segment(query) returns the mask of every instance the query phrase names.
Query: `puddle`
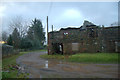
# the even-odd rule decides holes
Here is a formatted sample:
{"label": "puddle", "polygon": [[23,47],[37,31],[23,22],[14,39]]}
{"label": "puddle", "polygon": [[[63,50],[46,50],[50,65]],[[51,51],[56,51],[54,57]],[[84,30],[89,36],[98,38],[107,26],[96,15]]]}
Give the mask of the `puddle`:
{"label": "puddle", "polygon": [[[112,67],[114,66],[113,65],[109,65],[97,64],[98,65],[94,64],[86,64],[76,63],[66,62],[60,61],[48,60],[44,60],[44,62],[39,63],[41,64],[36,64],[36,63],[31,67],[33,67],[37,70],[33,72],[35,72],[36,73],[31,72],[34,73],[31,75],[39,75],[40,79],[41,78],[45,77],[43,76],[48,77],[53,77],[53,74],[59,75],[61,75],[56,77],[73,77],[71,78],[78,77],[82,77],[86,76],[85,77],[89,76],[89,77],[91,76],[92,77],[96,76],[99,77],[103,76],[104,77],[116,77],[115,75],[117,74],[116,71],[115,67],[117,66]],[[111,70],[111,67],[114,69]],[[38,77],[36,76],[35,76],[33,77]],[[103,75],[104,72],[104,76]],[[93,74],[95,75],[92,75]]]}
{"label": "puddle", "polygon": [[40,77],[41,78],[42,78],[41,74]]}
{"label": "puddle", "polygon": [[48,68],[48,61],[45,61],[45,68]]}

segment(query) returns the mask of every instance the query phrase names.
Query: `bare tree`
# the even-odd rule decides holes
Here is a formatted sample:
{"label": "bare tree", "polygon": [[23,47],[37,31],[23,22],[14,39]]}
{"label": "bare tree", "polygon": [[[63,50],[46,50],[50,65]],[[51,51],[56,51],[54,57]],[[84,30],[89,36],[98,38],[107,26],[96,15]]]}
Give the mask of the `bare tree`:
{"label": "bare tree", "polygon": [[21,37],[25,37],[24,36],[26,33],[28,26],[27,22],[23,20],[24,19],[20,16],[17,16],[13,18],[10,22],[9,27],[12,32],[15,28],[17,28],[19,33]]}

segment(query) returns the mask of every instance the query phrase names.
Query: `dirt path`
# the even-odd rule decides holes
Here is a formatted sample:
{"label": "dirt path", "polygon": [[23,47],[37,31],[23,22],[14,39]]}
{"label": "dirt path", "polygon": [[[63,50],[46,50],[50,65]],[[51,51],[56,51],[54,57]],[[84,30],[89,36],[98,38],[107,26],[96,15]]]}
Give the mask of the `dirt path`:
{"label": "dirt path", "polygon": [[24,71],[30,73],[29,77],[32,78],[117,78],[118,76],[118,65],[116,64],[83,64],[79,63],[65,62],[54,60],[48,60],[40,58],[40,55],[45,54],[47,53],[45,52],[34,52],[26,54],[25,54],[21,56],[17,59],[17,63],[21,65],[20,66],[24,67]]}

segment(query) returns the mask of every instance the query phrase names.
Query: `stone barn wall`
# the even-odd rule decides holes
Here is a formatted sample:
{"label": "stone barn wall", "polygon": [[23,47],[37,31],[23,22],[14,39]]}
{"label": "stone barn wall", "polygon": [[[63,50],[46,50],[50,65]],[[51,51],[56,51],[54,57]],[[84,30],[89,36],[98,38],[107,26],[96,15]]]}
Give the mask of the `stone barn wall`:
{"label": "stone barn wall", "polygon": [[118,27],[101,27],[93,25],[89,25],[88,27],[87,25],[85,29],[79,28],[61,28],[60,31],[54,31],[49,33],[49,46],[50,54],[58,53],[62,54],[66,54],[83,53],[88,53],[105,52],[119,52],[120,48],[119,50],[120,45],[119,47],[120,38],[118,36]]}
{"label": "stone barn wall", "polygon": [[102,35],[103,39],[101,40],[103,40],[103,44],[104,52],[116,52],[115,48],[116,49],[115,45],[116,47],[116,42],[119,42],[120,40],[118,34],[118,27],[106,27],[108,28],[103,28],[102,31]]}

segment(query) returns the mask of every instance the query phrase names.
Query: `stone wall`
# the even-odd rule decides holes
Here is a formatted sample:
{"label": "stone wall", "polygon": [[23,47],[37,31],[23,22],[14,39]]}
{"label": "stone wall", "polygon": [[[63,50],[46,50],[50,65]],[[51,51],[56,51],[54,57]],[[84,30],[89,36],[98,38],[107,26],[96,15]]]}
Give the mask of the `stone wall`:
{"label": "stone wall", "polygon": [[[54,48],[53,50],[53,45],[51,44],[56,43],[57,43],[57,45],[59,50],[61,48],[58,46],[62,45],[63,51],[64,54],[68,54],[81,53],[88,53],[105,52],[116,52],[116,46],[118,48],[119,48],[118,43],[115,43],[120,41],[120,38],[118,36],[118,27],[107,27],[107,28],[95,26],[90,26],[85,29],[75,28],[67,28],[63,29],[63,27],[60,31],[54,32],[50,32],[49,35],[49,42],[51,43],[49,43],[51,54],[55,52]],[[75,51],[75,47],[77,48]],[[119,50],[117,49],[118,51],[117,52],[119,52]]]}

